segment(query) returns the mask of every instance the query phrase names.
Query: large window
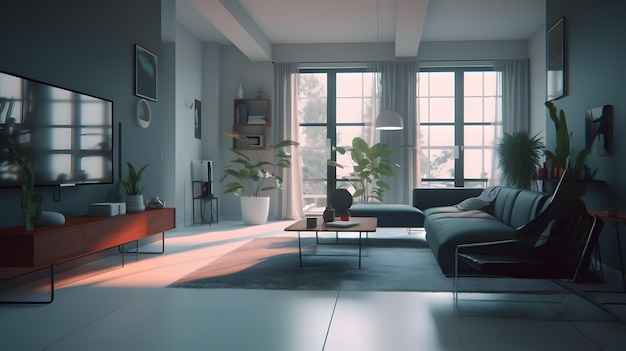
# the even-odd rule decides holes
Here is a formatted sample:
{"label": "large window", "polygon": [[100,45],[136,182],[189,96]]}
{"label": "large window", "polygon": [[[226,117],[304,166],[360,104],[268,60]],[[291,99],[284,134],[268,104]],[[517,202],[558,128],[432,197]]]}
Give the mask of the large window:
{"label": "large window", "polygon": [[[353,138],[359,136],[367,140],[371,137],[371,126],[374,114],[374,90],[375,74],[361,69],[326,69],[322,70],[301,70],[299,77],[299,95],[298,100],[299,138],[303,169],[303,200],[305,213],[325,208],[328,190],[338,187],[347,187],[347,182],[343,181],[352,170],[350,156],[335,153],[334,146],[350,146]],[[347,167],[343,168],[327,167],[327,159],[335,160]]]}
{"label": "large window", "polygon": [[489,69],[459,68],[457,69],[422,69],[418,74],[418,91],[417,102],[419,111],[421,146],[421,173],[423,187],[484,187],[497,179],[495,145],[502,131],[500,73]]}

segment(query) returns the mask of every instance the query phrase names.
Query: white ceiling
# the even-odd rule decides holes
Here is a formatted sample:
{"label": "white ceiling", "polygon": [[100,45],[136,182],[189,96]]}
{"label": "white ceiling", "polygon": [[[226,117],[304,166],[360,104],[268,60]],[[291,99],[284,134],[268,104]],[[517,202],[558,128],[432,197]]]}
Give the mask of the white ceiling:
{"label": "white ceiling", "polygon": [[253,61],[271,60],[271,44],[315,44],[395,42],[396,57],[416,57],[420,41],[510,40],[527,39],[543,27],[545,20],[545,0],[176,0],[176,17],[178,22],[190,31],[201,41],[235,45]]}

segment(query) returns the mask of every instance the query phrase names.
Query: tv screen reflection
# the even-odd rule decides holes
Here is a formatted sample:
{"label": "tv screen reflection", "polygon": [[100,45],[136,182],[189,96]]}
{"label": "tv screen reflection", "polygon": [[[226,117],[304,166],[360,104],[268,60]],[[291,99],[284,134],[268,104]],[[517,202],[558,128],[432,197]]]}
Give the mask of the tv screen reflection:
{"label": "tv screen reflection", "polygon": [[13,148],[33,170],[36,186],[51,185],[113,183],[112,151],[112,129],[113,105],[111,101],[102,99],[0,72],[0,187],[20,186],[28,182],[27,175],[11,155],[8,149]]}

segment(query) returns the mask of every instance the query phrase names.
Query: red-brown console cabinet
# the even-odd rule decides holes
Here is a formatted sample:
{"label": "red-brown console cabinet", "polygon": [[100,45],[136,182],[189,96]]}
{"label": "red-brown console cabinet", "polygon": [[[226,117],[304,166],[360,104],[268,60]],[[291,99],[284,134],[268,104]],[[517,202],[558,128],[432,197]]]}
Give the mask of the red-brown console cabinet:
{"label": "red-brown console cabinet", "polygon": [[48,266],[52,266],[52,275],[54,265],[76,258],[139,240],[146,237],[164,232],[175,228],[175,208],[163,208],[161,209],[148,209],[143,212],[106,217],[80,216],[67,218],[65,224],[59,226],[37,227],[32,231],[26,232],[22,226],[0,228],[0,267],[13,268],[44,268]]}

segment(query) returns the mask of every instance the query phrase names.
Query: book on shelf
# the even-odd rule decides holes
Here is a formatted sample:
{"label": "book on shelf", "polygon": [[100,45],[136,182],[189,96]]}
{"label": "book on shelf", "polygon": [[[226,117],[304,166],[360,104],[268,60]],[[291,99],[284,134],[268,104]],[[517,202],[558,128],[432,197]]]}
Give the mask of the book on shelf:
{"label": "book on shelf", "polygon": [[249,115],[247,120],[248,124],[266,124],[266,121],[265,116],[255,115]]}

